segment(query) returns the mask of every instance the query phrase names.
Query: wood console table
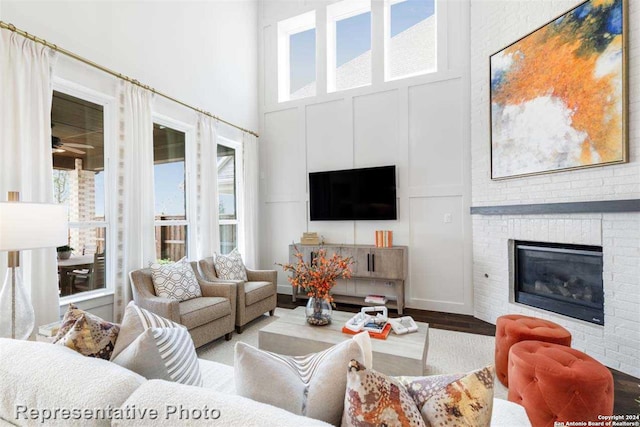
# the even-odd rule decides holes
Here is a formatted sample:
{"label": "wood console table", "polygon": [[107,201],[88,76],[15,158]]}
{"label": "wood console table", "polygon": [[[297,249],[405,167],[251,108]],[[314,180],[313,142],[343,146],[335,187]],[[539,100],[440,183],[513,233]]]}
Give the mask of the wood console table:
{"label": "wood console table", "polygon": [[[304,262],[310,262],[320,248],[325,248],[329,257],[334,253],[344,257],[352,257],[355,263],[352,267],[352,278],[348,280],[339,280],[332,292],[335,301],[348,304],[361,305],[372,305],[363,301],[368,294],[385,295],[388,300],[386,306],[391,309],[396,309],[401,316],[404,308],[404,283],[408,274],[408,248],[404,246],[396,246],[385,248],[367,245],[355,245],[329,244],[322,246],[298,244],[294,244],[304,256]],[[294,245],[289,245],[289,263],[296,263]],[[306,298],[308,297],[294,290],[292,298],[295,303],[297,297]]]}

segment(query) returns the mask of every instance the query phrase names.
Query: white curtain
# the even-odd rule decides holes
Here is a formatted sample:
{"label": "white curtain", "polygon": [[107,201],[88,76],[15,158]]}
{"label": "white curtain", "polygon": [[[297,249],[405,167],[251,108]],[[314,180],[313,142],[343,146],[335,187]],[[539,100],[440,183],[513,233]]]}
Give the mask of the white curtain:
{"label": "white curtain", "polygon": [[115,286],[114,320],[121,321],[125,306],[132,298],[129,273],[134,270],[148,267],[149,263],[156,259],[155,246],[155,226],[153,146],[152,92],[122,80],[118,93],[119,105],[119,132],[118,195],[118,236],[117,240],[122,246],[118,248],[118,279]]}
{"label": "white curtain", "polygon": [[196,250],[195,259],[212,256],[214,252],[219,252],[220,243],[219,230],[219,220],[217,170],[217,141],[216,122],[212,118],[199,113],[198,119],[196,148],[197,152],[196,179],[197,192],[196,203]]}
{"label": "white curtain", "polygon": [[[6,200],[7,191],[19,191],[22,201],[53,203],[53,189],[51,137],[52,68],[55,62],[55,52],[3,28],[0,32],[0,200]],[[21,252],[21,265],[25,287],[30,294],[35,312],[35,323],[36,327],[59,319],[59,309],[56,254],[55,247]],[[5,278],[6,256],[2,253],[0,268],[0,278]]]}
{"label": "white curtain", "polygon": [[244,263],[250,268],[259,269],[258,246],[258,202],[259,188],[258,169],[259,165],[258,154],[258,142],[255,136],[244,132],[243,145],[243,157],[244,161],[243,166],[244,195],[243,202],[244,250]]}

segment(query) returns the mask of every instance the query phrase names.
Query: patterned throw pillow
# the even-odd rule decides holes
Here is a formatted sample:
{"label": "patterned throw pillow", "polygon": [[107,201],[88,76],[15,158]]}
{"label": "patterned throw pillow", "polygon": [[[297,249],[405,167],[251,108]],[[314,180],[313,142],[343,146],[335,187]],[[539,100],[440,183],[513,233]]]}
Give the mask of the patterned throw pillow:
{"label": "patterned throw pillow", "polygon": [[444,375],[438,375],[426,377],[398,377],[399,381],[403,384],[416,403],[425,421],[433,427],[446,426],[459,426],[482,427],[490,425],[492,413],[494,388],[493,387],[495,371],[494,366],[489,366],[466,374]]}
{"label": "patterned throw pillow", "polygon": [[250,399],[275,406],[293,413],[324,421],[338,426],[342,417],[347,378],[344,373],[344,368],[352,358],[371,359],[369,336],[366,332],[356,335],[353,339],[345,341],[321,352],[298,357],[282,355],[260,350],[242,342],[237,343],[235,349],[234,377],[237,394]]}
{"label": "patterned throw pillow", "polygon": [[56,344],[68,347],[86,356],[100,358],[109,360],[113,351],[120,329],[118,325],[104,320],[97,316],[79,309],[73,304],[69,304],[68,310],[65,314],[60,328],[53,341]]}
{"label": "patterned throw pillow", "polygon": [[240,280],[247,281],[246,270],[240,253],[235,249],[226,255],[215,254],[214,259],[214,264],[217,277],[224,280]]}
{"label": "patterned throw pillow", "polygon": [[426,426],[414,401],[400,382],[394,378],[366,368],[355,360],[350,360],[347,378],[347,387],[345,396],[342,426],[364,427],[373,426],[424,427]]}
{"label": "patterned throw pillow", "polygon": [[185,327],[139,307],[132,300],[126,308],[121,328],[121,332],[112,355],[111,361],[137,373],[149,379],[161,379],[188,385],[202,386],[201,372],[194,344],[188,331]]}
{"label": "patterned throw pillow", "polygon": [[179,301],[183,301],[202,296],[201,290],[196,278],[191,264],[184,257],[180,260],[171,264],[162,264],[152,263],[150,266],[154,288],[157,296]]}
{"label": "patterned throw pillow", "polygon": [[466,374],[438,375],[426,377],[390,377],[372,370],[366,370],[355,360],[350,363],[348,376],[343,419],[343,426],[362,426],[377,425],[398,426],[420,426],[441,427],[445,426],[466,427],[486,427],[490,425],[492,412],[494,367],[490,366]]}

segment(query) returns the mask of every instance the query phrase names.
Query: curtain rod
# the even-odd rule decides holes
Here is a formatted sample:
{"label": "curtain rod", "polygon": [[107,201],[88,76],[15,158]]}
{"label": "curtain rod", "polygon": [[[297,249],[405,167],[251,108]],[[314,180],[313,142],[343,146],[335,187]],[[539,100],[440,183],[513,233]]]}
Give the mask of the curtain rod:
{"label": "curtain rod", "polygon": [[136,80],[98,64],[74,53],[27,32],[17,28],[12,24],[0,20],[0,27],[9,30],[35,42],[43,45],[54,50],[113,76],[121,79],[148,90],[157,95],[167,99],[212,118],[218,121],[238,129],[243,132],[251,134],[257,137],[259,136],[256,132],[246,129],[234,124],[208,112],[188,104],[184,102],[158,91],[155,89]]}

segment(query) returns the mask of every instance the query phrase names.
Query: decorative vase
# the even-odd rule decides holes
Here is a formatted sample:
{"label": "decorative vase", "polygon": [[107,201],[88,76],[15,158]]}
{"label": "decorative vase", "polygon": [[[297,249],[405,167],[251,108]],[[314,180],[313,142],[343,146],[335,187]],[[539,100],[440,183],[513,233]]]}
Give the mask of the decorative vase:
{"label": "decorative vase", "polygon": [[17,267],[7,269],[5,280],[2,288],[0,291],[0,337],[13,338],[23,340],[29,338],[34,328],[35,318],[34,310],[23,283],[21,269]]}
{"label": "decorative vase", "polygon": [[65,260],[69,259],[72,253],[72,251],[65,251],[63,252],[59,252],[57,253],[59,261],[60,260]]}
{"label": "decorative vase", "polygon": [[332,308],[330,302],[323,298],[310,297],[307,303],[305,311],[307,324],[308,323],[315,326],[324,326],[331,323]]}

